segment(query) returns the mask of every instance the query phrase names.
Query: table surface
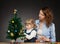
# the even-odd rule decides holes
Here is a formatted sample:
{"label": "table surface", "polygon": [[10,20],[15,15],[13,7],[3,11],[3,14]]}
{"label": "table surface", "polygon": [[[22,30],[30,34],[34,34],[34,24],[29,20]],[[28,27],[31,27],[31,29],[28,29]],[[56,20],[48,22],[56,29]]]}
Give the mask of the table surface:
{"label": "table surface", "polygon": [[60,44],[60,42],[50,43],[27,43],[15,42],[0,42],[0,44]]}

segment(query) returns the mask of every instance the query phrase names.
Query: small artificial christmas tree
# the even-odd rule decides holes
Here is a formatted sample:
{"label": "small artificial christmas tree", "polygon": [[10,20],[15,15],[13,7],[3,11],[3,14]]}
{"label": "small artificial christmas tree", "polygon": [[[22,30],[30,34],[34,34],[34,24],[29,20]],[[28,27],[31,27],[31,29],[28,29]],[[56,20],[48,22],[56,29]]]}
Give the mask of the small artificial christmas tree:
{"label": "small artificial christmas tree", "polygon": [[14,16],[9,22],[8,30],[7,33],[7,37],[8,39],[15,40],[19,37],[22,39],[24,39],[25,36],[24,33],[23,27],[21,22],[21,18],[18,18],[17,15],[17,11],[18,10],[14,9]]}

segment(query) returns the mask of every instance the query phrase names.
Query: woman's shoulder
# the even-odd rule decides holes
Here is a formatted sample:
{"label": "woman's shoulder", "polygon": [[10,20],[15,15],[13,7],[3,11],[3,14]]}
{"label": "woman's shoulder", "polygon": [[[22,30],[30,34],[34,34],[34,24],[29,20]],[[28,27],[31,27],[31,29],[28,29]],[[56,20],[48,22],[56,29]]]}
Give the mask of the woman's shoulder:
{"label": "woman's shoulder", "polygon": [[55,25],[56,24],[52,23],[51,22],[50,29],[54,30],[55,29]]}
{"label": "woman's shoulder", "polygon": [[50,27],[51,26],[55,26],[55,23],[51,23]]}

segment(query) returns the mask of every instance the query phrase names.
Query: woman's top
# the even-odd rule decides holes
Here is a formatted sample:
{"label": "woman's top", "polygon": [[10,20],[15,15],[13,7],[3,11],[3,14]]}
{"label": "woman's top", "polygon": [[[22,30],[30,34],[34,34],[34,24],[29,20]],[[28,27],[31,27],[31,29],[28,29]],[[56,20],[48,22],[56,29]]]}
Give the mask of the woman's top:
{"label": "woman's top", "polygon": [[55,30],[55,24],[54,23],[50,23],[52,24],[48,27],[47,28],[46,23],[45,21],[42,27],[42,29],[39,29],[39,27],[40,21],[38,20],[36,20],[35,23],[37,27],[37,38],[39,38],[39,36],[45,36],[47,38],[51,39],[51,42],[55,42],[56,41]]}

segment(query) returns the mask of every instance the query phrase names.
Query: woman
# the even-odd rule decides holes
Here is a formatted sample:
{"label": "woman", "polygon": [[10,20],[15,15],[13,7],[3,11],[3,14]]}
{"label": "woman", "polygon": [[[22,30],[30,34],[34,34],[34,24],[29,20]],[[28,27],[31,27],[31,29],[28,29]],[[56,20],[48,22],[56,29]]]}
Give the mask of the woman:
{"label": "woman", "polygon": [[52,10],[50,8],[46,7],[45,7],[41,9],[39,13],[39,19],[35,21],[37,28],[37,40],[35,41],[44,42],[55,42],[56,41],[55,30],[55,24],[51,21],[53,21],[53,17]]}

